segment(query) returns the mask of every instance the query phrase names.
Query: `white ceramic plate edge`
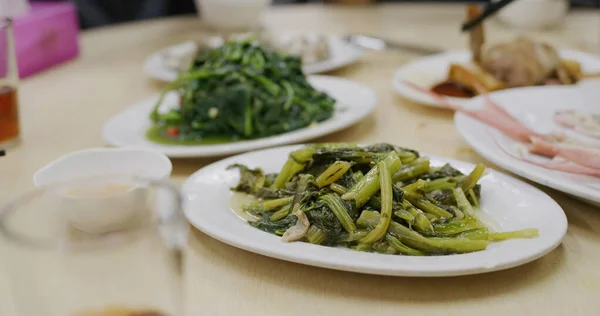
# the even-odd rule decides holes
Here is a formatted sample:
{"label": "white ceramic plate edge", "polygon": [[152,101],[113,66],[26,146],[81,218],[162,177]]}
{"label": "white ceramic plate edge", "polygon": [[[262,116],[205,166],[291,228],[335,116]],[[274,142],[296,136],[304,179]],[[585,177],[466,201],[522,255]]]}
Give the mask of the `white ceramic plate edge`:
{"label": "white ceramic plate edge", "polygon": [[[533,192],[546,199],[559,211],[557,220],[561,230],[552,232],[554,238],[542,249],[519,260],[506,262],[500,264],[487,266],[474,269],[462,269],[457,267],[431,269],[431,267],[423,267],[418,270],[385,269],[374,267],[366,267],[346,262],[336,263],[311,253],[310,249],[326,247],[312,245],[304,243],[293,243],[285,245],[290,249],[282,253],[266,247],[256,246],[229,230],[222,230],[202,218],[202,216],[192,215],[189,208],[184,208],[186,214],[192,225],[212,237],[232,246],[267,256],[292,262],[326,268],[354,272],[382,275],[432,277],[468,275],[507,269],[533,261],[549,253],[561,243],[567,229],[567,219],[559,205],[546,194],[529,184],[494,170],[489,170],[505,181],[511,181]],[[188,178],[181,188],[185,197],[192,193],[193,179],[205,173],[209,173],[211,168],[217,168],[237,161],[238,156],[234,156],[212,164],[201,169]],[[444,158],[429,156],[433,160],[437,159],[454,164],[466,164],[473,166],[472,164]],[[283,147],[273,148],[267,150],[279,150],[288,152],[300,146],[287,146]],[[294,255],[292,248],[299,249],[309,250],[303,253],[302,259]],[[256,234],[263,234],[271,238],[278,238],[262,231],[256,230]],[[365,255],[351,250],[345,250],[359,256]],[[410,260],[415,257],[399,256]],[[267,238],[261,235],[261,239]],[[223,211],[232,212],[228,209]]]}
{"label": "white ceramic plate edge", "polygon": [[513,166],[509,161],[520,162],[514,158],[503,154],[505,156],[499,156],[489,153],[481,148],[485,147],[481,142],[471,135],[465,126],[466,122],[472,120],[464,114],[460,113],[455,113],[454,119],[456,128],[468,144],[472,148],[480,155],[491,162],[517,175],[543,185],[566,193],[583,199],[587,202],[597,205],[600,205],[600,199],[598,196],[586,191],[580,191],[565,184],[559,180],[554,181],[543,178],[531,173],[524,171],[519,168]]}
{"label": "white ceramic plate edge", "polygon": [[[352,106],[352,115],[344,116],[344,113],[335,113],[333,117],[314,126],[308,127],[278,135],[259,139],[215,145],[189,146],[172,146],[156,144],[148,142],[148,146],[163,153],[172,158],[210,157],[228,155],[253,150],[293,143],[297,143],[334,133],[354,125],[372,113],[377,106],[378,100],[376,93],[372,88],[350,80],[331,76],[311,75],[308,79],[324,82],[331,82],[360,88],[368,101]],[[107,144],[120,147],[131,146],[142,146],[139,144],[134,144],[123,142],[116,132],[120,115],[143,106],[149,107],[158,97],[152,97],[131,106],[118,113],[108,120],[102,130],[102,137]],[[337,106],[342,106],[338,110],[343,110],[344,102],[340,102]],[[324,86],[316,84],[315,88],[320,89]]]}
{"label": "white ceramic plate edge", "polygon": [[[338,69],[354,63],[361,58],[364,52],[361,48],[345,42],[340,36],[328,35],[330,45],[334,54],[328,59],[312,63],[303,64],[303,71],[308,75],[323,73]],[[177,77],[177,73],[171,70],[161,66],[162,62],[161,53],[170,49],[183,49],[187,46],[195,44],[191,41],[188,41],[162,48],[148,56],[145,60],[143,66],[144,72],[152,78],[167,82],[174,81]]]}

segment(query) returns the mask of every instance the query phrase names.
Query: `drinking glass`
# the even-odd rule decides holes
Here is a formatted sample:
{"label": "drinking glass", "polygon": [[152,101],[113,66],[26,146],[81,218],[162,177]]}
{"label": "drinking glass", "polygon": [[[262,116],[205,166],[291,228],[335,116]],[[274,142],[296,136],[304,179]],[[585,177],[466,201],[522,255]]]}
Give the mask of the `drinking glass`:
{"label": "drinking glass", "polygon": [[11,18],[0,17],[0,143],[1,147],[10,147],[15,145],[18,141],[20,132],[19,115],[19,107],[17,94],[17,90],[19,79],[13,30],[13,22]]}
{"label": "drinking glass", "polygon": [[184,248],[187,242],[188,224],[181,210],[181,197],[177,189],[168,182],[131,176],[105,175],[58,183],[37,189],[14,200],[0,209],[0,233],[4,252],[0,257],[4,259],[12,282],[13,296],[19,316],[182,316],[182,265]]}

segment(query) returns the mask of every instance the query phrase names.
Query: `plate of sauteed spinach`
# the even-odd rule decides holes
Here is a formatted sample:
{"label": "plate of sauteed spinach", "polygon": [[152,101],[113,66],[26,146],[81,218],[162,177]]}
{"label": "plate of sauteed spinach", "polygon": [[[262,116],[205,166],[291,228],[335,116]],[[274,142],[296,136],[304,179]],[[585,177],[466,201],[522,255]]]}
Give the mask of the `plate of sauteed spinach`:
{"label": "plate of sauteed spinach", "polygon": [[450,159],[425,155],[414,150],[385,143],[362,145],[346,143],[324,143],[272,148],[239,155],[216,162],[194,173],[184,184],[185,213],[193,225],[214,238],[243,249],[279,259],[327,268],[375,274],[405,276],[444,276],[473,274],[510,268],[540,258],[559,245],[566,232],[567,220],[560,206],[546,194],[526,183],[488,168]]}
{"label": "plate of sauteed spinach", "polygon": [[376,106],[376,95],[372,89],[351,81],[327,76],[305,76],[300,58],[275,51],[252,40],[232,41],[218,47],[204,50],[196,56],[188,70],[181,73],[176,80],[168,83],[161,95],[135,105],[118,114],[105,125],[102,135],[109,144],[117,146],[135,145],[154,148],[172,157],[192,157],[224,155],[308,140],[348,127],[368,115]]}

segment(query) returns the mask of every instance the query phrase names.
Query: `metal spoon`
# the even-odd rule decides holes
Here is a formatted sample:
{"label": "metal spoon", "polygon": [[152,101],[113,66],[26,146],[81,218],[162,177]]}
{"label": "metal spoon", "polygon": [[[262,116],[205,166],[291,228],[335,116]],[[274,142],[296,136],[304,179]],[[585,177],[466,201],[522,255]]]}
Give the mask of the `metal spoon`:
{"label": "metal spoon", "polygon": [[441,48],[428,47],[417,45],[402,43],[366,35],[356,34],[351,35],[344,35],[343,40],[354,45],[367,49],[378,50],[401,50],[410,52],[418,54],[427,55],[438,54],[443,52]]}

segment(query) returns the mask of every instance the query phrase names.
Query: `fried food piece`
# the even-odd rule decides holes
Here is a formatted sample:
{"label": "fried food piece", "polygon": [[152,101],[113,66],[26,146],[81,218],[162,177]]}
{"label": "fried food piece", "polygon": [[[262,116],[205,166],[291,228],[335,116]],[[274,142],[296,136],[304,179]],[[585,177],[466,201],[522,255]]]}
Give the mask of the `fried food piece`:
{"label": "fried food piece", "polygon": [[474,87],[474,81],[479,83],[483,88],[486,92],[492,91],[499,90],[504,88],[504,84],[493,76],[477,66],[473,65],[472,69],[469,69],[464,66],[457,64],[451,64],[450,67],[448,76],[450,81],[454,82],[469,88],[473,91],[477,91],[476,87]]}
{"label": "fried food piece", "polygon": [[575,82],[580,81],[583,77],[583,73],[581,68],[581,64],[578,61],[574,60],[566,59],[562,59],[561,62],[561,68],[563,68],[571,79]]}

